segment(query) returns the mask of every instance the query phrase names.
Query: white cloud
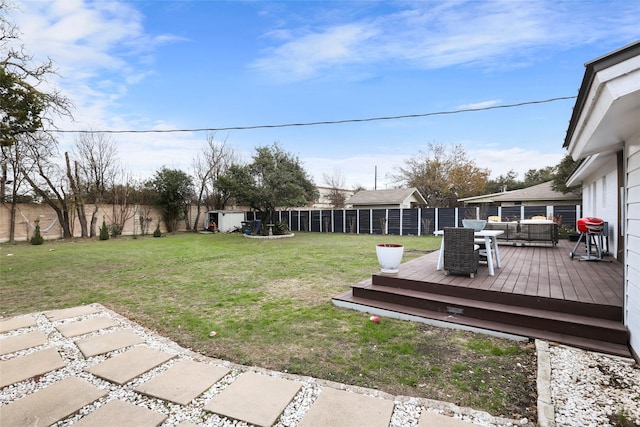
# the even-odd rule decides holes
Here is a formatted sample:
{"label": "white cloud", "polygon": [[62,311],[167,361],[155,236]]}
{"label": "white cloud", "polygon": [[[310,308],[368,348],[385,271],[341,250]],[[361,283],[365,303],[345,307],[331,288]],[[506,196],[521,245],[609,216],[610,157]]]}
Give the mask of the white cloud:
{"label": "white cloud", "polygon": [[[287,35],[287,40],[281,45],[271,50],[268,55],[255,61],[250,67],[266,72],[275,76],[279,79],[301,79],[312,77],[321,69],[334,65],[358,62],[362,49],[361,45],[375,36],[375,30],[365,25],[354,24],[331,27],[321,32],[306,34],[291,40]],[[281,39],[287,33],[281,31],[273,33],[277,39]]]}
{"label": "white cloud", "polygon": [[532,169],[540,169],[559,164],[565,154],[561,148],[554,152],[543,152],[536,150],[531,150],[518,147],[508,148],[510,149],[497,150],[485,149],[468,151],[469,158],[473,159],[479,167],[490,169],[492,179],[502,175],[506,175],[509,171],[513,170],[518,173],[518,178],[523,179],[526,172]]}
{"label": "white cloud", "polygon": [[476,109],[480,109],[492,107],[498,105],[503,101],[499,100],[488,100],[486,101],[478,102],[476,103],[464,104],[457,107],[458,109],[463,110],[471,109],[472,110]]}
{"label": "white cloud", "polygon": [[273,47],[252,63],[251,67],[278,78],[293,81],[316,77],[323,73],[331,73],[342,67],[400,62],[412,67],[428,69],[459,65],[475,65],[483,68],[516,67],[539,60],[546,48],[565,49],[606,39],[609,44],[617,38],[624,39],[637,35],[637,16],[640,12],[640,3],[615,3],[621,9],[616,21],[600,19],[600,3],[581,3],[581,8],[574,8],[572,3],[547,2],[543,1],[525,2],[504,0],[487,2],[468,1],[411,3],[410,7],[403,3],[397,4],[405,9],[382,16],[345,22],[322,23],[315,28],[279,28],[267,34],[275,35]]}
{"label": "white cloud", "polygon": [[155,36],[145,33],[142,23],[144,18],[140,12],[128,4],[114,1],[104,2],[86,2],[79,0],[60,0],[50,2],[39,1],[25,2],[11,16],[22,32],[21,42],[26,46],[28,52],[34,56],[34,62],[44,62],[50,57],[60,77],[52,76],[49,83],[57,87],[74,105],[74,122],[60,122],[59,127],[82,129],[98,123],[103,127],[110,127],[117,102],[127,94],[130,86],[139,82],[154,71],[151,53],[159,44],[181,40],[167,33]]}

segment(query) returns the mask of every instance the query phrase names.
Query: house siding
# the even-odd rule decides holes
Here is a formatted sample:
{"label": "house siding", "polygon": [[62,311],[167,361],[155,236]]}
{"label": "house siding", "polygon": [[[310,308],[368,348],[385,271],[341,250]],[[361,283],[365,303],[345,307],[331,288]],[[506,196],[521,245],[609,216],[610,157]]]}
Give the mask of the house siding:
{"label": "house siding", "polygon": [[619,197],[617,185],[618,180],[617,175],[617,161],[615,156],[611,156],[605,165],[601,166],[598,170],[583,180],[583,215],[586,217],[598,217],[604,219],[608,224],[608,228],[609,248],[611,255],[617,258],[618,237],[620,236],[618,224],[618,203]]}
{"label": "house siding", "polygon": [[625,281],[625,323],[630,333],[630,345],[636,355],[640,355],[640,135],[632,144],[627,144],[626,157],[626,209],[625,222],[626,226]]}

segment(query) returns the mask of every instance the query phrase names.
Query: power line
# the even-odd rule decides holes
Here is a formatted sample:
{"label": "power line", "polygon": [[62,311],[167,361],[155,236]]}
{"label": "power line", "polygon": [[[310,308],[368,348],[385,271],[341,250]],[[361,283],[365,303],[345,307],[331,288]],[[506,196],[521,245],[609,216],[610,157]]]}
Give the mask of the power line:
{"label": "power line", "polygon": [[563,100],[575,99],[578,96],[566,96],[547,99],[543,100],[529,101],[518,103],[492,106],[426,113],[391,116],[376,117],[356,119],[349,119],[330,121],[321,121],[298,123],[291,123],[267,125],[261,125],[201,128],[188,129],[140,130],[67,130],[51,129],[50,132],[65,133],[109,133],[113,134],[130,133],[166,133],[216,131],[248,130],[295,127],[342,124],[349,123],[356,123],[378,121],[417,118],[441,115],[448,115],[472,112],[519,107],[529,105],[548,103]]}

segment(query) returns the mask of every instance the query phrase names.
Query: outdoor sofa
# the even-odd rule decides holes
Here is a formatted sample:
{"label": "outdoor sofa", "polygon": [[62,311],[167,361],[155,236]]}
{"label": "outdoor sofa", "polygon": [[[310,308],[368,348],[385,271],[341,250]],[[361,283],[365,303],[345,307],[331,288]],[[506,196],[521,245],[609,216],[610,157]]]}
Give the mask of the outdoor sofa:
{"label": "outdoor sofa", "polygon": [[498,242],[513,242],[514,244],[521,243],[534,242],[549,243],[553,246],[556,246],[558,242],[558,224],[550,220],[519,220],[521,221],[503,222],[487,222],[485,226],[486,230],[501,230],[505,232],[498,236]]}

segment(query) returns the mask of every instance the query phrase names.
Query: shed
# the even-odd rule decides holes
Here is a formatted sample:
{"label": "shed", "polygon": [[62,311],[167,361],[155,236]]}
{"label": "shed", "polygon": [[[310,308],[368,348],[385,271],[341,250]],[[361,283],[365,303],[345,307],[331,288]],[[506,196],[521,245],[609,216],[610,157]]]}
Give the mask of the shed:
{"label": "shed", "polygon": [[207,211],[204,217],[204,229],[211,231],[217,230],[225,233],[233,231],[236,229],[241,229],[242,225],[242,221],[245,221],[245,212],[239,211],[234,211],[217,210],[213,211]]}
{"label": "shed", "polygon": [[369,209],[402,208],[413,208],[427,205],[426,201],[417,188],[370,190],[360,191],[345,201],[345,204],[351,206],[355,209]]}

